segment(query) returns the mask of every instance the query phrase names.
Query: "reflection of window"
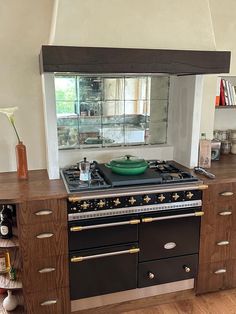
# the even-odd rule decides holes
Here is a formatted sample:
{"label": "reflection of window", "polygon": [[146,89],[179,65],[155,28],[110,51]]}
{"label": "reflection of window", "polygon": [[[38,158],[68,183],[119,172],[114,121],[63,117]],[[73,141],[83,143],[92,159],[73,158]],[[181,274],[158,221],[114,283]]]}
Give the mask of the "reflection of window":
{"label": "reflection of window", "polygon": [[62,149],[70,148],[116,146],[125,145],[166,144],[167,123],[169,82],[169,77],[165,76],[150,76],[146,75],[140,76],[132,75],[128,76],[92,75],[75,75],[61,74],[55,76],[56,105],[59,148]]}

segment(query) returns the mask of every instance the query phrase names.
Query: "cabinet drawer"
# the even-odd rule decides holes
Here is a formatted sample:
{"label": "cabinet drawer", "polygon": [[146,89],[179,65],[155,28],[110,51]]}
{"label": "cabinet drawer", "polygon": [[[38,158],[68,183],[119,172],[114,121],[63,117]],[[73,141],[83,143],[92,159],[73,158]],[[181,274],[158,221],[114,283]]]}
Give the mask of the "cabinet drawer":
{"label": "cabinet drawer", "polygon": [[49,223],[32,225],[22,225],[19,232],[20,248],[22,255],[23,261],[31,257],[37,258],[57,255],[62,255],[68,253],[68,245],[67,226],[66,222],[53,222]]}
{"label": "cabinet drawer", "polygon": [[199,265],[198,276],[197,280],[196,291],[198,294],[207,292],[216,291],[222,289],[229,288],[230,286],[230,278],[232,273],[231,270],[230,261],[221,261],[221,262],[201,264]]}
{"label": "cabinet drawer", "polygon": [[179,257],[164,259],[148,262],[144,262],[139,264],[138,287],[144,287],[176,281],[193,278],[197,275],[198,254],[194,254],[192,255],[188,255]]}
{"label": "cabinet drawer", "polygon": [[221,201],[230,200],[234,200],[236,195],[236,185],[233,183],[222,183],[220,184],[211,184],[209,185],[207,190],[204,190],[203,197],[203,202],[206,203],[216,202]]}
{"label": "cabinet drawer", "polygon": [[207,234],[203,234],[201,237],[200,246],[199,261],[204,263],[211,262],[216,262],[228,259],[230,258],[231,250],[234,249],[229,229],[224,229],[226,230],[219,230]]}
{"label": "cabinet drawer", "polygon": [[35,259],[31,256],[28,260],[24,260],[23,267],[23,284],[24,290],[28,293],[48,290],[52,290],[58,287],[65,287],[69,285],[68,274],[68,255],[57,256],[49,257],[45,258]]}
{"label": "cabinet drawer", "polygon": [[18,213],[18,219],[19,224],[26,224],[43,223],[53,221],[66,221],[67,219],[67,209],[66,200],[58,200],[57,199],[53,200],[33,201],[21,204]]}
{"label": "cabinet drawer", "polygon": [[61,289],[49,291],[47,291],[39,293],[24,294],[25,304],[26,302],[27,313],[32,314],[49,314],[70,313],[69,288],[64,288],[66,289]]}

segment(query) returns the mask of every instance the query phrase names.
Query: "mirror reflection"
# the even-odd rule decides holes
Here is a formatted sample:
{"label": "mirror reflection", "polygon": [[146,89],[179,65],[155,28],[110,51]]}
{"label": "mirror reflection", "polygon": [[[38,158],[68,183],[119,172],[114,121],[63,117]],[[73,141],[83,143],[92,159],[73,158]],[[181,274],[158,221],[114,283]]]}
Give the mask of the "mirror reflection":
{"label": "mirror reflection", "polygon": [[127,76],[95,75],[70,75],[61,73],[55,76],[55,83],[58,137],[59,149],[65,149],[89,147],[104,147],[111,146],[160,144],[166,143],[168,109],[169,87],[169,76],[131,75]]}

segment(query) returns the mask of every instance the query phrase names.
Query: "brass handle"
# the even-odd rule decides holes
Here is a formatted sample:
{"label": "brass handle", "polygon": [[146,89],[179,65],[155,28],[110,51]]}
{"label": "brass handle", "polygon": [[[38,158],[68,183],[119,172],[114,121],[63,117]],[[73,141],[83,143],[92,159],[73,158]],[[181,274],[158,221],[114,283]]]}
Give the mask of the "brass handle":
{"label": "brass handle", "polygon": [[38,211],[34,213],[36,216],[40,216],[49,215],[53,213],[53,211],[51,210],[41,210],[39,211]]}
{"label": "brass handle", "polygon": [[141,223],[139,219],[133,219],[133,220],[118,222],[103,224],[92,225],[86,226],[74,226],[70,228],[70,231],[75,232],[81,231],[84,230],[88,230],[102,228],[125,225],[133,224],[132,225]]}
{"label": "brass handle", "polygon": [[215,271],[214,274],[221,274],[226,273],[226,269],[219,269]]}
{"label": "brass handle", "polygon": [[220,196],[230,196],[234,195],[234,192],[228,191],[224,192],[219,193]]}
{"label": "brass handle", "polygon": [[47,300],[49,301],[45,301],[39,304],[42,306],[48,306],[53,305],[57,303],[57,300]]}
{"label": "brass handle", "polygon": [[229,245],[229,241],[221,241],[216,243],[218,244],[216,245],[220,246]]}
{"label": "brass handle", "polygon": [[35,237],[39,239],[49,238],[53,236],[55,234],[51,233],[40,233],[42,234],[39,234]]}
{"label": "brass handle", "polygon": [[150,272],[148,272],[148,278],[151,280],[155,278],[155,277],[154,273]]}
{"label": "brass handle", "polygon": [[227,216],[232,214],[232,211],[222,211],[224,212],[219,212],[219,215],[222,216]]}
{"label": "brass handle", "polygon": [[190,213],[186,214],[174,215],[158,217],[152,218],[153,217],[143,218],[142,221],[143,223],[147,223],[155,221],[171,219],[173,219],[187,217],[201,216],[205,214],[204,213],[203,211],[199,211],[199,212]]}
{"label": "brass handle", "polygon": [[99,258],[113,256],[125,254],[134,254],[139,252],[141,250],[138,248],[132,248],[132,249],[120,251],[112,252],[108,253],[96,254],[97,255],[83,256],[73,257],[71,258],[71,262],[80,262],[86,260]]}
{"label": "brass handle", "polygon": [[52,267],[47,267],[49,268],[44,268],[37,271],[42,274],[43,273],[47,273],[55,271],[56,269]]}
{"label": "brass handle", "polygon": [[191,270],[191,268],[185,265],[183,267],[186,273],[190,272]]}

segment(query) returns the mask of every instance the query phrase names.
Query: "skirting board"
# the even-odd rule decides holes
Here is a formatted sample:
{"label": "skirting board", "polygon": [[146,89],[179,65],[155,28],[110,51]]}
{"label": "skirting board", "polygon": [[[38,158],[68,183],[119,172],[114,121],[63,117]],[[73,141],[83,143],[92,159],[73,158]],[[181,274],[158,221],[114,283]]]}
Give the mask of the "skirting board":
{"label": "skirting board", "polygon": [[114,293],[98,296],[76,300],[71,301],[71,311],[73,312],[81,310],[113,304],[148,297],[174,292],[191,289],[194,287],[194,279],[185,280],[164,284],[158,285],[150,287],[136,289],[130,290]]}

